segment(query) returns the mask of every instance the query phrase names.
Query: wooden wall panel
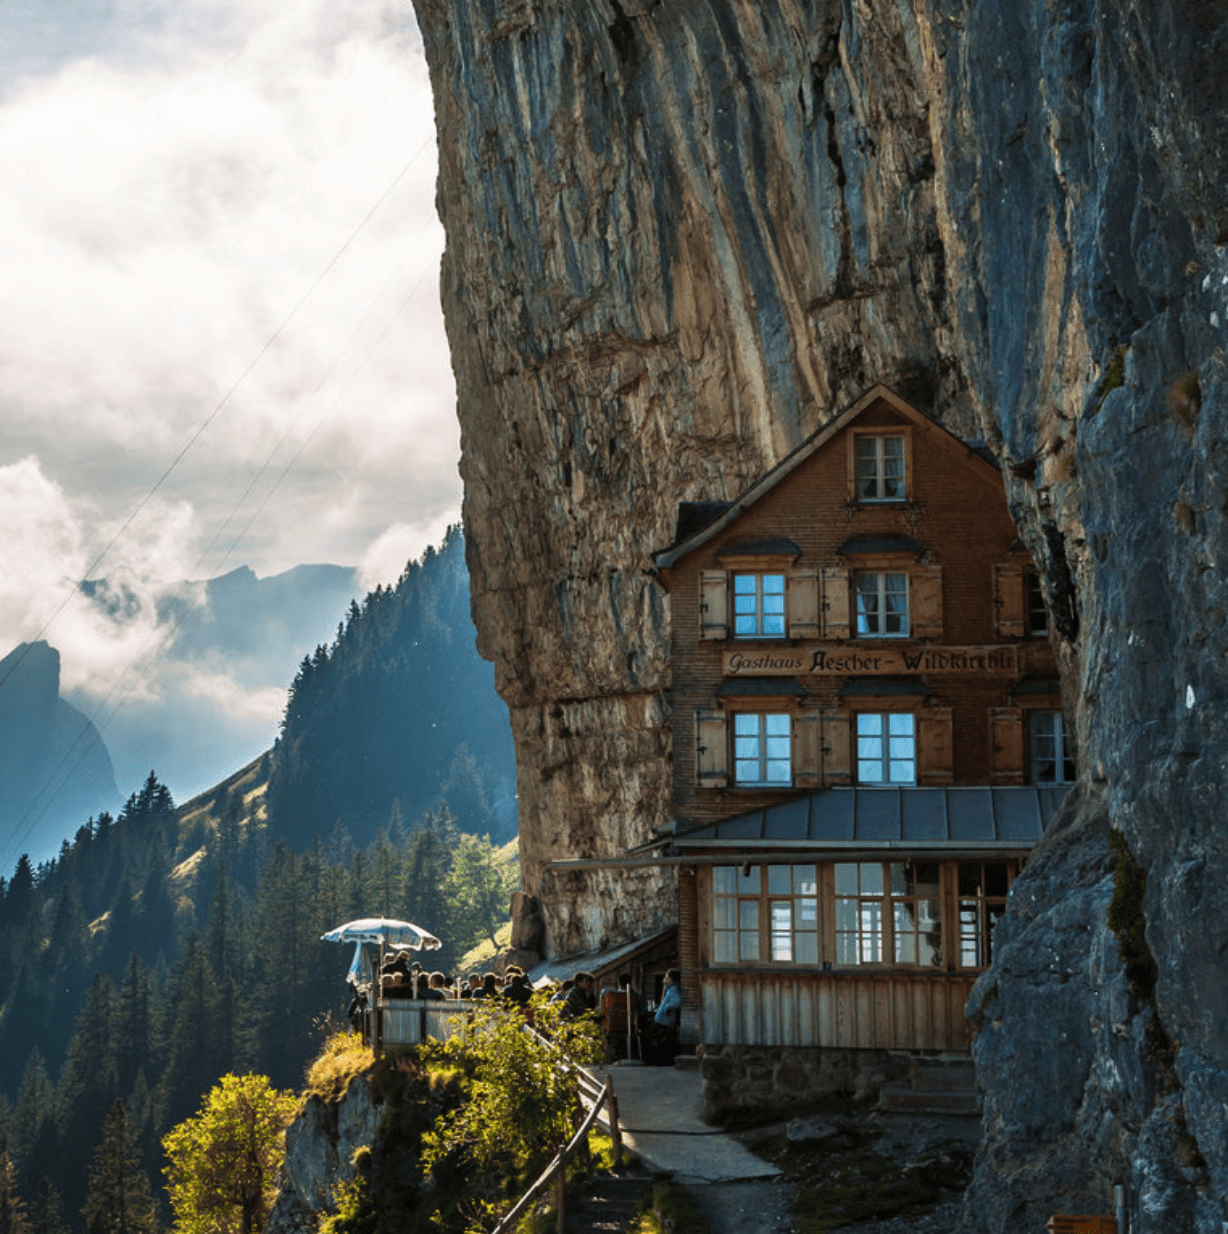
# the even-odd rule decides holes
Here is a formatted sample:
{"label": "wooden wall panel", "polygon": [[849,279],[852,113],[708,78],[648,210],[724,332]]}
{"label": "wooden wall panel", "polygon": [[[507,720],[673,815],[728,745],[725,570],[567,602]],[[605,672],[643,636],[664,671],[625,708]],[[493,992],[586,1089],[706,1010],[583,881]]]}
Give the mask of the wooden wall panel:
{"label": "wooden wall panel", "polygon": [[868,974],[708,973],[699,973],[703,1021],[700,1038],[703,1043],[865,1049],[908,1049],[963,1052],[970,1047],[971,1031],[962,1010],[976,978],[901,972]]}

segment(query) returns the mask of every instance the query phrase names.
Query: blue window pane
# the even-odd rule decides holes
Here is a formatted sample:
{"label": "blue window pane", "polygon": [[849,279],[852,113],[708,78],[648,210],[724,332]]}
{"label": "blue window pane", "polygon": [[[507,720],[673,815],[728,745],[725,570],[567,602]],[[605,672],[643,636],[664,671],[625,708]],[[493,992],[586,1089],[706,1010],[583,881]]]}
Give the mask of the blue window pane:
{"label": "blue window pane", "polygon": [[795,959],[798,964],[818,965],[817,933],[799,931],[795,936]]}

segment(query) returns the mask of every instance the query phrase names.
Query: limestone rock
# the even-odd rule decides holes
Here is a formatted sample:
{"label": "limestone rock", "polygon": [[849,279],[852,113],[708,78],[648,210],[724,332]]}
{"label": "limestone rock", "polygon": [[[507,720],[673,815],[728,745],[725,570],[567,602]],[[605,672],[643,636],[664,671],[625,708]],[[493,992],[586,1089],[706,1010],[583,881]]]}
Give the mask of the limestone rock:
{"label": "limestone rock", "polygon": [[354,1080],[339,1103],[331,1104],[315,1096],[308,1097],[301,1112],[286,1130],[286,1156],[279,1182],[278,1197],[264,1234],[306,1234],[317,1229],[320,1215],[332,1210],[335,1185],[352,1181],[358,1175],[353,1163],[356,1150],[374,1144],[381,1117],[366,1080]]}
{"label": "limestone rock", "polygon": [[[509,0],[482,5],[416,0],[435,92],[440,148],[439,205],[448,236],[441,285],[461,415],[466,538],[481,651],[494,661],[518,745],[524,887],[541,900],[549,953],[585,950],[646,932],[672,911],[668,871],[551,872],[552,857],[613,857],[670,825],[667,605],[648,573],[648,552],[671,541],[677,501],[730,498],[878,380],[966,437],[985,436],[1001,460],[1020,533],[1040,564],[1079,742],[1083,793],[1015,888],[977,1050],[986,1097],[985,1138],[971,1197],[984,1230],[1009,1231],[1076,1194],[1107,1213],[1112,1181],[1130,1185],[1136,1234],[1220,1234],[1228,1185],[1228,988],[1221,967],[1228,940],[1228,658],[1225,653],[1228,433],[1224,422],[1228,297],[1228,13],[1202,1],[903,0],[674,4],[604,0]],[[1144,913],[1160,980],[1144,999],[1128,990],[1105,919],[1113,879],[1107,828],[1117,827],[1149,875]],[[1162,1037],[1179,1045],[1166,1097],[1147,1043]]]}

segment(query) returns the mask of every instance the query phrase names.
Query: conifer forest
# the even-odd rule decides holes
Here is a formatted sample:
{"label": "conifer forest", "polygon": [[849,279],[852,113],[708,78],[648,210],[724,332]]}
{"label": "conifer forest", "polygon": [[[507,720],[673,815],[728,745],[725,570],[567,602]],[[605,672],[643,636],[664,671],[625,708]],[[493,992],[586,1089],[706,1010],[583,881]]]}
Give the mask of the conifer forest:
{"label": "conifer forest", "polygon": [[319,941],[323,932],[356,916],[387,915],[415,921],[444,941],[428,964],[446,970],[502,924],[517,879],[497,846],[515,833],[513,762],[506,711],[493,690],[493,675],[474,652],[461,536],[452,531],[440,550],[411,565],[395,587],[378,589],[350,607],[333,643],[305,659],[290,693],[275,748],[200,798],[178,806],[153,770],[116,815],[85,819],[54,860],[35,866],[24,856],[0,886],[0,1230],[17,1234],[107,1233],[115,1210],[107,1188],[135,1196],[148,1187],[153,1202],[123,1227],[144,1232],[167,1222],[161,1140],[170,1129],[196,1112],[205,1093],[227,1072],[263,1074],[279,1089],[296,1089],[327,1028],[345,1020],[351,948]]}

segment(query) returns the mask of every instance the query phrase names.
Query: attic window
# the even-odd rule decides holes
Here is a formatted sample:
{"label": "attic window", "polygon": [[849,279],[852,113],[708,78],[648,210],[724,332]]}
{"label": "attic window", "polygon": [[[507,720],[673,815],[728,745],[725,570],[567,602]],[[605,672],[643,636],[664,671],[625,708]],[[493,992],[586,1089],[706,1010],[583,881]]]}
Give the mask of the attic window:
{"label": "attic window", "polygon": [[903,434],[858,434],[855,439],[855,497],[858,502],[903,502],[907,496],[907,475],[905,438]]}

